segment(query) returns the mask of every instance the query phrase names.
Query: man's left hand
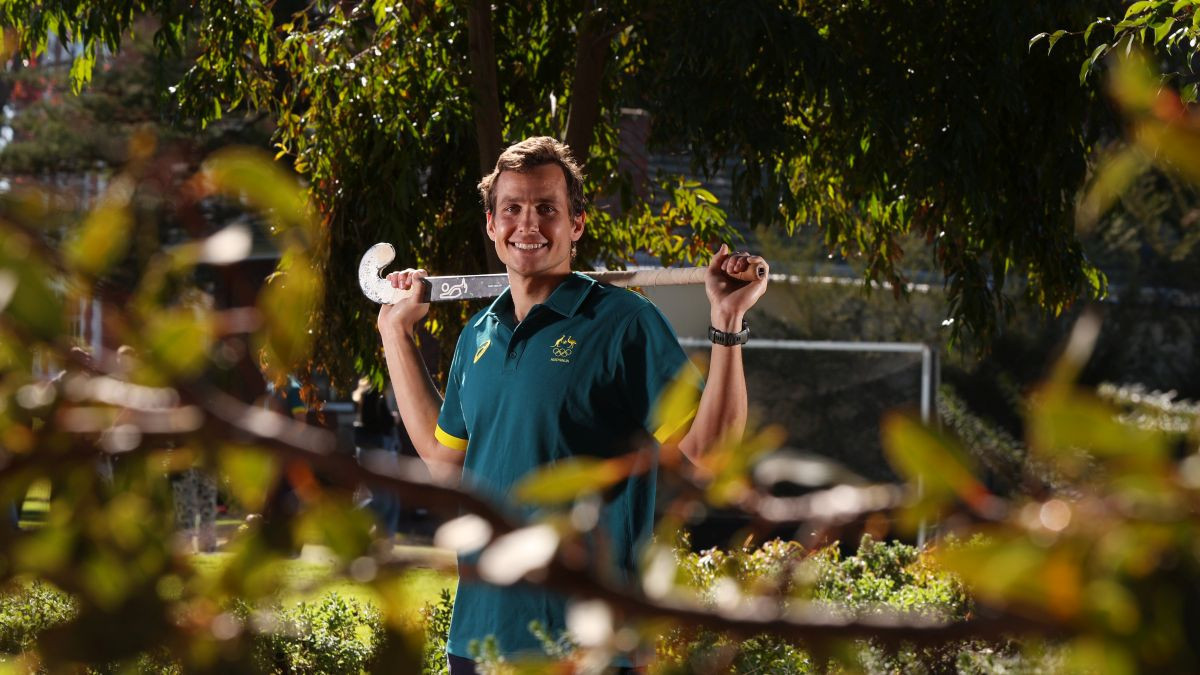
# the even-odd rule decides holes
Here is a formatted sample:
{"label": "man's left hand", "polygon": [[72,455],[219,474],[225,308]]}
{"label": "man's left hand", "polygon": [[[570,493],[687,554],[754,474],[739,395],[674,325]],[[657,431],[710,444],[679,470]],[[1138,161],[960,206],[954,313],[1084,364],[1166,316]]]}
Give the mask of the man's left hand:
{"label": "man's left hand", "polygon": [[[769,276],[769,267],[762,257],[743,252],[732,253],[724,243],[710,261],[705,280],[706,293],[710,303],[710,317],[713,327],[726,332],[737,332],[741,330],[741,322],[745,314],[765,292]],[[753,282],[743,281],[730,276],[758,266],[767,267],[767,273]]]}

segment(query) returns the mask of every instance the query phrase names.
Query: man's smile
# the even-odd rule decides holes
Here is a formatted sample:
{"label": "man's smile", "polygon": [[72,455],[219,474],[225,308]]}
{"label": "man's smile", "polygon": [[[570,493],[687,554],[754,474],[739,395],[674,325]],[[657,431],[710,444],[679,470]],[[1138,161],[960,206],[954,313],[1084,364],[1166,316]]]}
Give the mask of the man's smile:
{"label": "man's smile", "polygon": [[548,242],[510,242],[510,245],[520,250],[527,251],[531,251],[539,249],[548,245]]}

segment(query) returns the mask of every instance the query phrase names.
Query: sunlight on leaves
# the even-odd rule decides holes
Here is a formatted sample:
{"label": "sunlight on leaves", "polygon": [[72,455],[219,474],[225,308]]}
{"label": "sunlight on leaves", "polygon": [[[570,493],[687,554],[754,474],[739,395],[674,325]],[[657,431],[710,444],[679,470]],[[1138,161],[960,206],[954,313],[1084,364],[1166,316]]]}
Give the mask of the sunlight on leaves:
{"label": "sunlight on leaves", "polygon": [[147,318],[147,324],[144,334],[147,341],[146,346],[155,363],[165,368],[168,372],[180,375],[189,375],[197,373],[204,367],[213,337],[213,328],[210,316],[185,308],[172,310],[162,310]]}
{"label": "sunlight on leaves", "polygon": [[218,456],[222,475],[233,497],[249,512],[257,512],[261,510],[271,487],[277,479],[280,469],[280,463],[274,455],[259,448],[231,444],[225,446]]}
{"label": "sunlight on leaves", "polygon": [[305,241],[310,241],[313,234],[313,219],[307,198],[296,178],[271,159],[267,153],[246,148],[233,148],[218,151],[205,161],[201,173],[202,183],[209,192],[215,192],[252,205],[270,218],[274,234],[289,232],[298,227]]}
{"label": "sunlight on leaves", "polygon": [[911,414],[891,413],[883,418],[881,431],[884,450],[891,465],[912,484],[922,484],[924,493],[922,500],[930,510],[936,511],[947,506],[952,498],[956,497],[975,509],[986,509],[992,496],[975,475],[975,468],[959,444],[944,434],[928,427]]}
{"label": "sunlight on leaves", "polygon": [[281,270],[272,276],[260,294],[258,306],[264,320],[264,328],[256,336],[259,348],[264,350],[267,368],[273,379],[277,380],[297,371],[308,356],[313,341],[307,322],[314,311],[321,295],[322,280],[307,256],[296,254],[280,263]]}
{"label": "sunlight on leaves", "polygon": [[587,494],[602,491],[627,476],[620,465],[611,461],[592,457],[581,456],[568,458],[543,466],[523,479],[514,489],[518,500],[531,504],[550,505],[568,502]]}

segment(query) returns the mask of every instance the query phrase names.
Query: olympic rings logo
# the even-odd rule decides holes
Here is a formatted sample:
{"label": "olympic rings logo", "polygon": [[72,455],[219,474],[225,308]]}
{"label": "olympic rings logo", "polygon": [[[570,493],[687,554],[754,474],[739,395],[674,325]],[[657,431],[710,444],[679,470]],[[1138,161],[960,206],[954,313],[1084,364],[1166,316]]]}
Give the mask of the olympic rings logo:
{"label": "olympic rings logo", "polygon": [[552,350],[553,355],[560,358],[564,358],[570,356],[573,350],[569,348],[553,347]]}

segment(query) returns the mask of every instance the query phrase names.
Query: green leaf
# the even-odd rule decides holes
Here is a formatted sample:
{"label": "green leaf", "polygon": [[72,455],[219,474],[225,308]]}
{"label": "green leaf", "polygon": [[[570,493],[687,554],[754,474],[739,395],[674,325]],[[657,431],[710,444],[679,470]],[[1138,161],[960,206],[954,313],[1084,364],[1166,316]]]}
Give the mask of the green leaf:
{"label": "green leaf", "polygon": [[307,244],[315,233],[315,226],[306,195],[294,176],[286,171],[265,152],[243,148],[218,150],[202,166],[202,177],[208,190],[236,199],[244,199],[270,217],[276,232],[300,228]]}
{"label": "green leaf", "polygon": [[1132,3],[1127,9],[1124,16],[1128,18],[1133,15],[1138,14],[1150,7],[1156,4],[1153,0],[1143,0]]}
{"label": "green leaf", "polygon": [[1028,43],[1028,50],[1032,51],[1031,50],[1034,45],[1040,40],[1049,36],[1049,33],[1045,32],[1037,34],[1030,39]]}
{"label": "green leaf", "polygon": [[522,480],[515,489],[516,498],[525,503],[543,505],[553,505],[572,501],[584,495],[600,492],[627,476],[619,464],[598,458],[580,456],[543,466]]}
{"label": "green leaf", "polygon": [[1172,7],[1171,14],[1178,14],[1182,10],[1189,7],[1195,5],[1195,0],[1177,0]]}
{"label": "green leaf", "polygon": [[697,187],[694,191],[697,197],[709,203],[714,204],[718,202],[717,198],[709,190]]}
{"label": "green leaf", "polygon": [[264,327],[257,336],[259,347],[265,350],[266,364],[273,380],[298,371],[309,355],[312,341],[308,328],[308,320],[315,310],[321,296],[322,280],[309,258],[304,254],[294,253],[284,257],[280,264],[280,271],[271,276],[261,293],[258,302],[258,308],[264,320]]}
{"label": "green leaf", "polygon": [[1162,22],[1153,26],[1154,32],[1154,43],[1156,44],[1162,42],[1168,35],[1175,24],[1176,20],[1172,17],[1169,17]]}
{"label": "green leaf", "polygon": [[1072,461],[1075,452],[1082,450],[1104,462],[1120,462],[1124,472],[1160,471],[1167,460],[1168,438],[1160,432],[1141,428],[1119,420],[1117,410],[1086,392],[1076,390],[1065,383],[1046,387],[1036,395],[1028,410],[1027,427],[1031,446],[1039,453]]}
{"label": "green leaf", "polygon": [[154,363],[159,364],[168,372],[183,376],[193,375],[203,369],[212,340],[213,326],[208,314],[198,314],[190,308],[163,310],[148,318],[143,333]]}
{"label": "green leaf", "polygon": [[967,455],[958,444],[940,432],[930,428],[914,417],[906,414],[892,413],[884,418],[882,426],[882,438],[886,456],[893,467],[912,484],[921,483],[926,497],[933,505],[946,502],[955,495],[968,505],[982,506],[991,495],[974,475],[974,468]]}
{"label": "green leaf", "polygon": [[1047,53],[1049,54],[1060,39],[1068,33],[1064,30],[1058,30],[1051,34],[1048,41],[1048,49]]}
{"label": "green leaf", "polygon": [[22,234],[0,231],[0,297],[0,311],[28,332],[33,339],[52,340],[60,336],[64,329],[64,308],[62,298],[50,285],[50,281],[56,277],[33,252],[33,245]]}
{"label": "green leaf", "polygon": [[[933,553],[939,565],[959,576],[974,595],[988,602],[1052,612],[1074,614],[1080,599],[1079,578],[1071,576],[1070,569],[1059,564],[1051,565],[1051,552],[1033,542],[1021,533],[1009,531],[990,531],[987,536],[964,545],[939,548]],[[1065,597],[1070,598],[1073,607],[1055,606],[1055,601]]]}
{"label": "green leaf", "polygon": [[82,224],[76,236],[67,246],[65,252],[68,260],[82,272],[92,277],[100,277],[122,258],[126,252],[133,223],[126,204],[102,203],[90,213]]}
{"label": "green leaf", "polygon": [[1147,163],[1142,153],[1131,149],[1126,149],[1103,159],[1096,170],[1094,178],[1077,210],[1077,222],[1081,230],[1086,231],[1115,203],[1136,178],[1144,172]]}
{"label": "green leaf", "polygon": [[219,454],[219,462],[222,475],[233,496],[241,506],[250,512],[260,512],[270,489],[275,482],[279,473],[279,461],[271,452],[258,448],[231,444],[224,447]]}
{"label": "green leaf", "polygon": [[355,508],[349,501],[321,498],[303,512],[298,518],[295,524],[295,538],[301,542],[326,545],[344,561],[349,561],[366,554],[372,541],[371,529],[374,524],[372,516],[366,509]]}

